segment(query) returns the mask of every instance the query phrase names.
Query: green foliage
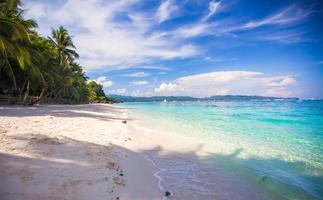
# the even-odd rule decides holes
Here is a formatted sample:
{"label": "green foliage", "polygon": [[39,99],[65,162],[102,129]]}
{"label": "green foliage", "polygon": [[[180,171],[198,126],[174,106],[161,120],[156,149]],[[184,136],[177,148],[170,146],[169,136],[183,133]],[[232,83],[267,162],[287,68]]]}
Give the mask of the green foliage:
{"label": "green foliage", "polygon": [[108,96],[109,97],[105,97],[107,98],[107,102],[113,104],[113,103],[117,103],[117,101],[114,97]]}
{"label": "green foliage", "polygon": [[90,95],[89,96],[89,101],[92,102],[96,102],[103,103],[107,102],[107,98],[103,90],[103,86],[102,85],[97,83],[94,81],[90,81],[87,86],[88,87],[88,91]]}
{"label": "green foliage", "polygon": [[87,79],[80,65],[75,61],[79,56],[73,43],[72,38],[64,27],[60,26],[57,30],[52,29],[52,37],[45,38],[40,36],[34,28],[37,27],[37,23],[32,20],[23,18],[23,11],[20,6],[21,4],[20,0],[0,0],[0,94],[2,94],[14,97],[19,102],[25,104],[34,104],[43,100],[44,101],[56,103],[86,103],[90,101],[107,102],[102,86],[92,81],[87,85]]}

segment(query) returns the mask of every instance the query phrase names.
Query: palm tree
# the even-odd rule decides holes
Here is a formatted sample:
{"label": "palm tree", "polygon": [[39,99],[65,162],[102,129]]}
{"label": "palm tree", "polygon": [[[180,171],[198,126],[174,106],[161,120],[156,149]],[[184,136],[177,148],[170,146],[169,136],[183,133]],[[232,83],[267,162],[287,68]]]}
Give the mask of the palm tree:
{"label": "palm tree", "polygon": [[72,38],[69,34],[67,30],[62,26],[60,26],[57,30],[53,29],[52,32],[52,38],[49,38],[51,42],[52,42],[57,54],[57,59],[60,66],[63,66],[62,74],[63,76],[62,86],[57,93],[57,97],[61,99],[63,99],[71,94],[73,90],[73,84],[75,77],[75,73],[73,69],[74,64],[75,65],[74,61],[80,56],[76,53],[76,48],[73,43]]}
{"label": "palm tree", "polygon": [[45,81],[43,76],[39,69],[39,65],[43,59],[37,50],[38,49],[33,48],[30,39],[30,34],[34,33],[33,29],[37,27],[37,23],[32,20],[25,20],[23,17],[23,10],[20,8],[21,4],[20,0],[0,0],[0,57],[2,62],[0,62],[0,78],[2,69],[6,73],[7,77],[12,80],[14,91],[17,87],[17,83],[16,76],[18,75],[20,79],[24,79],[22,86],[20,89],[20,97],[26,86],[23,102],[26,102],[32,83],[43,86],[41,94],[44,94]]}
{"label": "palm tree", "polygon": [[[91,91],[88,86],[87,79],[80,65],[74,62],[79,56],[73,43],[72,38],[64,27],[60,26],[57,30],[52,30],[52,38],[46,38],[39,36],[34,28],[38,26],[34,20],[27,20],[23,18],[23,11],[20,0],[0,0],[0,94],[10,95],[26,104],[34,104],[40,101],[46,96],[50,100],[58,100],[55,102],[60,102],[77,103],[88,102]],[[94,94],[98,97],[105,97],[102,86],[98,85],[102,89]],[[33,98],[29,98],[32,94]]]}
{"label": "palm tree", "polygon": [[32,21],[24,21],[22,17],[22,11],[18,7],[20,4],[20,0],[1,0],[0,3],[0,59],[1,57],[0,66],[0,76],[2,69],[12,81],[15,89],[16,87],[16,80],[12,65],[12,59],[18,62],[20,68],[24,69],[26,65],[30,64],[30,57],[29,52],[27,46],[30,42],[29,36],[26,28],[31,27],[37,25]]}
{"label": "palm tree", "polygon": [[75,50],[76,48],[73,43],[72,38],[68,33],[68,31],[62,26],[60,26],[57,30],[53,29],[52,32],[52,38],[49,39],[53,42],[53,43],[57,51],[58,56],[58,60],[60,64],[66,68],[68,68],[70,63],[74,61],[75,59],[79,58],[79,56],[76,52]]}

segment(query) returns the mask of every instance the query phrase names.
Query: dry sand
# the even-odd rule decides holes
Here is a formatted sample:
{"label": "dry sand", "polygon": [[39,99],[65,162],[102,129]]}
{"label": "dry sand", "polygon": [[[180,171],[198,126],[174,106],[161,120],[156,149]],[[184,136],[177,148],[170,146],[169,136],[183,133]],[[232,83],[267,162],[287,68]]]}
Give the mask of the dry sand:
{"label": "dry sand", "polygon": [[[141,154],[132,151],[129,145],[135,139],[130,137],[128,127],[131,122],[123,108],[117,106],[97,104],[89,105],[55,105],[28,107],[8,106],[0,107],[0,200],[18,200],[61,199],[76,200],[89,199],[93,200],[120,199],[162,199],[162,194],[158,189],[156,181],[152,175],[154,170],[153,166],[145,161]],[[126,119],[128,123],[121,123]]]}

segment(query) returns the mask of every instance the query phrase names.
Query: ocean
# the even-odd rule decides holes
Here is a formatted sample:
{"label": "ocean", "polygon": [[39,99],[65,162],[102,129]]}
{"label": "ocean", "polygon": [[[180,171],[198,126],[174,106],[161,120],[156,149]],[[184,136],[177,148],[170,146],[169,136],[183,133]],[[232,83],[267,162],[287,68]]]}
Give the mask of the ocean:
{"label": "ocean", "polygon": [[[194,199],[231,199],[230,193],[242,193],[235,199],[253,199],[251,194],[242,192],[244,183],[251,185],[260,193],[271,199],[323,199],[323,101],[317,100],[275,100],[265,101],[248,100],[244,101],[218,101],[186,102],[160,102],[126,103],[120,104],[131,110],[138,119],[149,121],[151,128],[186,136],[196,140],[197,144],[206,145],[213,150],[201,160],[196,156],[179,155],[176,159],[161,158],[156,155],[149,157],[150,161],[160,169],[155,175],[160,181],[160,188],[172,188],[172,193],[181,199],[189,198]],[[241,178],[242,182],[237,183],[229,178],[234,176]],[[233,184],[242,186],[234,189]]]}

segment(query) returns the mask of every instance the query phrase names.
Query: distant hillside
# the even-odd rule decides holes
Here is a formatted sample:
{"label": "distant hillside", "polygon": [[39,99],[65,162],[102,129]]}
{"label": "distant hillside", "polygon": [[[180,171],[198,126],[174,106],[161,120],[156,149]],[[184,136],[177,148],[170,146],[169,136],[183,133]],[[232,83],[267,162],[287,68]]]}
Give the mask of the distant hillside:
{"label": "distant hillside", "polygon": [[174,101],[211,101],[209,100],[218,101],[237,101],[246,100],[244,101],[251,100],[260,100],[258,101],[264,100],[262,101],[271,100],[298,100],[298,98],[284,98],[272,97],[256,96],[236,95],[220,95],[208,97],[200,98],[193,97],[187,96],[162,96],[142,97],[127,96],[117,95],[109,95],[109,96],[114,98],[117,102],[160,102],[165,100],[169,102]]}

